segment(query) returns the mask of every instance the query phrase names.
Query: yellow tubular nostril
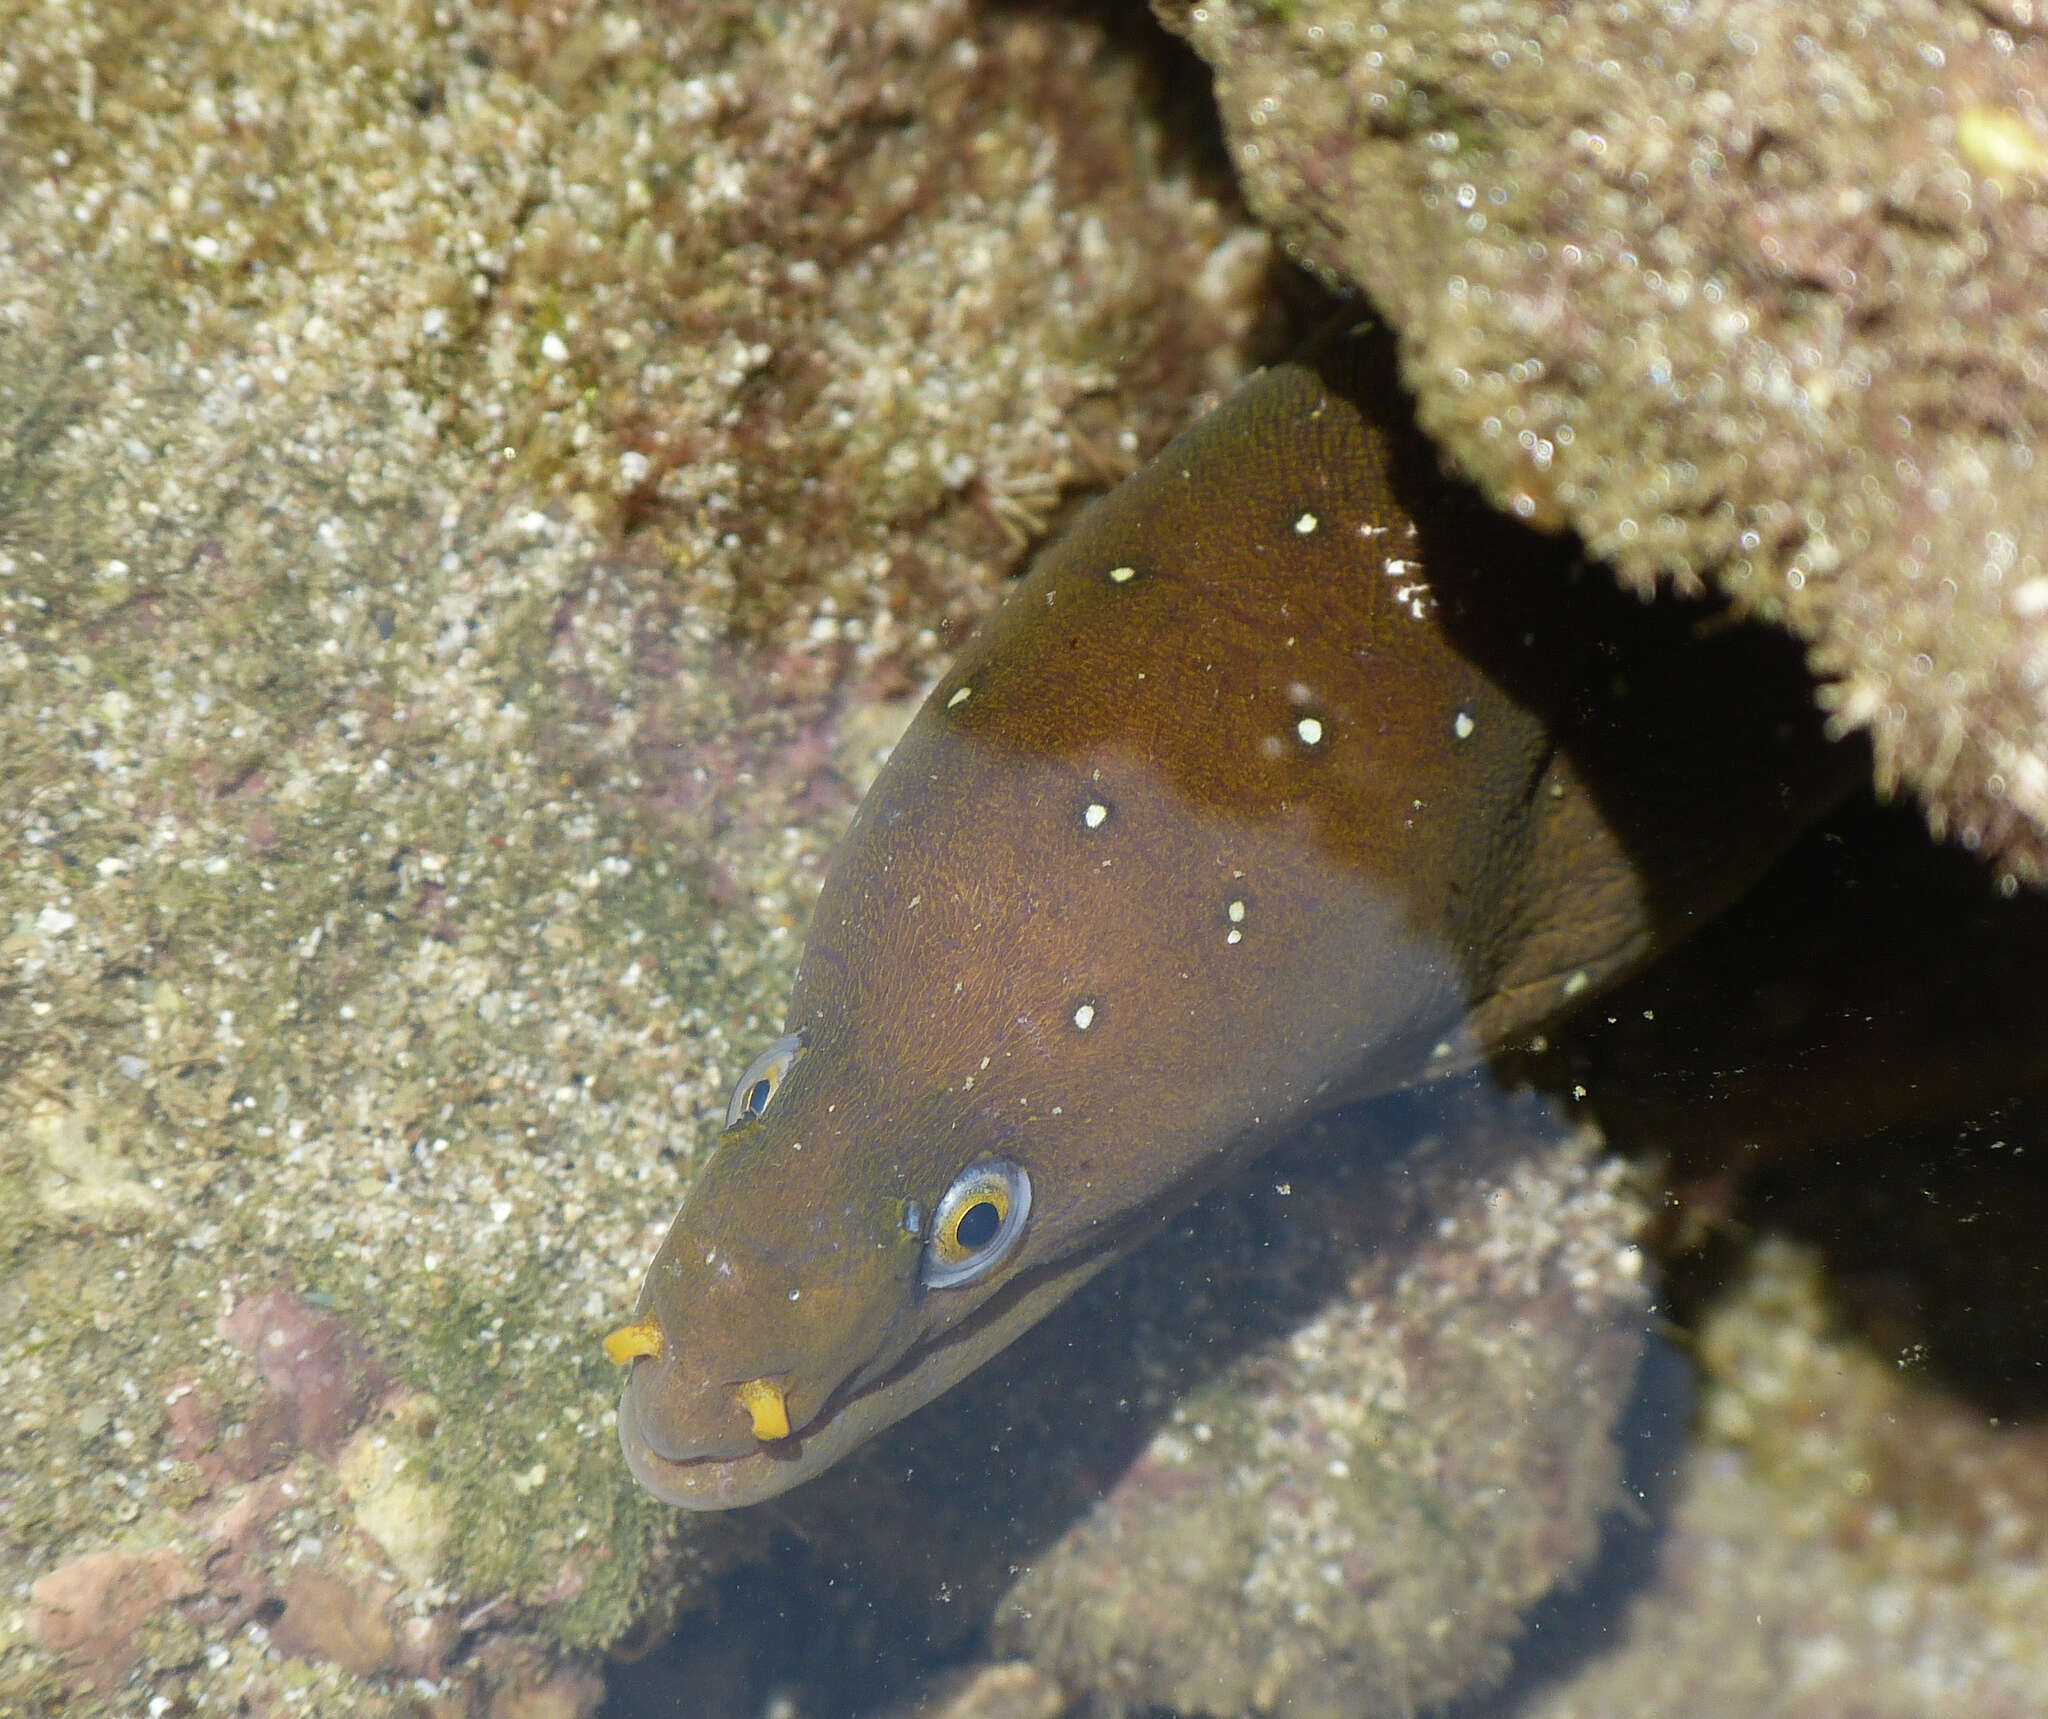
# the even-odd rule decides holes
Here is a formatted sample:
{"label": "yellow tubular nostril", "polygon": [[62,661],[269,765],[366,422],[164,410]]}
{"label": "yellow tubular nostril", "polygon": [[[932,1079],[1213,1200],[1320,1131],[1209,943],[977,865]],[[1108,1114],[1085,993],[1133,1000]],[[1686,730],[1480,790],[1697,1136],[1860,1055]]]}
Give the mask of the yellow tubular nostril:
{"label": "yellow tubular nostril", "polygon": [[790,1427],[785,1389],[764,1378],[739,1385],[736,1393],[739,1403],[749,1415],[755,1437],[764,1442],[779,1440],[789,1435]]}
{"label": "yellow tubular nostril", "polygon": [[645,1318],[612,1332],[604,1340],[603,1345],[608,1358],[616,1364],[625,1365],[642,1356],[658,1358],[663,1354],[664,1343],[660,1327],[654,1314],[649,1313]]}

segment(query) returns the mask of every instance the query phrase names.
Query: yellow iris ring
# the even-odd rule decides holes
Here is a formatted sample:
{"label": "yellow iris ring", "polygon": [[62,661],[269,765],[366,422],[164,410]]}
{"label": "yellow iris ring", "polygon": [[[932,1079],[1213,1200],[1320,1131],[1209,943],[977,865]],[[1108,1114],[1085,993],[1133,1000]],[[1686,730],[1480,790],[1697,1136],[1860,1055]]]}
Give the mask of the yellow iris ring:
{"label": "yellow iris ring", "polygon": [[984,1204],[994,1207],[998,1233],[1009,1220],[1011,1209],[1011,1192],[1007,1181],[999,1174],[991,1172],[952,1190],[929,1245],[934,1261],[941,1266],[959,1265],[971,1259],[982,1249],[962,1243],[959,1236],[960,1225],[971,1213]]}

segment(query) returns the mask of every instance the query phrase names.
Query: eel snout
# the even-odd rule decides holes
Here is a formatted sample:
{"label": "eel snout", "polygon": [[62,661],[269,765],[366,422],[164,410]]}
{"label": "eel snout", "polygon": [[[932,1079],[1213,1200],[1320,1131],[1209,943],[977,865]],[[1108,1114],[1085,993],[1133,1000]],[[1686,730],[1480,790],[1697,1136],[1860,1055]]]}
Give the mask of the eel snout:
{"label": "eel snout", "polygon": [[777,1494],[838,1452],[814,1452],[802,1416],[816,1416],[793,1379],[772,1375],[731,1382],[673,1349],[656,1314],[650,1312],[605,1339],[607,1355],[630,1368],[618,1411],[620,1444],[632,1474],[653,1494],[670,1503],[698,1509],[727,1509]]}
{"label": "eel snout", "polygon": [[685,1365],[651,1313],[606,1339],[607,1354],[630,1367],[621,1410],[622,1420],[630,1409],[639,1437],[650,1452],[669,1462],[728,1459],[748,1454],[763,1442],[787,1437],[790,1429],[787,1389],[780,1381],[764,1379],[725,1384],[701,1368]]}

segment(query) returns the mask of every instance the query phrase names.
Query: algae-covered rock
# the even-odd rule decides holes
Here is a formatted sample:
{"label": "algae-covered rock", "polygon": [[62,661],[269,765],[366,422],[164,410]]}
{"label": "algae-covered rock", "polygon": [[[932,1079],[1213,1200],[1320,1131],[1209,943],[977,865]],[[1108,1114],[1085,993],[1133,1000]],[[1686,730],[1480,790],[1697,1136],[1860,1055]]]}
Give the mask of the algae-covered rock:
{"label": "algae-covered rock", "polygon": [[1502,1676],[1525,1610],[1589,1562],[1620,1473],[1611,1430],[1633,1387],[1648,1311],[1643,1256],[1630,1239],[1647,1216],[1614,1164],[1534,1102],[1504,1105],[1488,1092],[1450,1102],[1412,1154],[1370,1176],[1300,1184],[1305,1221],[1276,1235],[1268,1247],[1340,1254],[1342,1287],[1284,1334],[1253,1348],[1183,1395],[1140,1453],[1070,1531],[1035,1557],[997,1609],[994,1637],[1113,1714],[1157,1709],[1228,1717],[1280,1711],[1307,1719],[1437,1708]]}
{"label": "algae-covered rock", "polygon": [[587,1711],[598,1686],[572,1662],[700,1597],[704,1573],[752,1545],[757,1528],[679,1519],[637,1493],[617,1457],[602,1332],[630,1300],[726,1081],[776,1017],[817,872],[900,705],[1066,491],[1102,482],[1239,367],[1264,250],[1157,122],[1156,68],[1084,20],[951,3],[473,8],[316,3],[228,9],[10,6],[0,24],[0,829],[0,1571],[0,1710],[441,1711]]}
{"label": "algae-covered rock", "polygon": [[2036,98],[2048,67],[2033,8],[1946,0],[1788,8],[1761,0],[1561,8],[1541,0],[1491,0],[1450,8],[1425,0],[1161,0],[1160,14],[1210,62],[1245,193],[1295,253],[1364,287],[1399,330],[1423,425],[1484,487],[1528,518],[1569,524],[1633,586],[1708,584],[1807,640],[1836,724],[1872,735],[1880,787],[1910,786],[1935,826],[1994,859],[2008,878],[2048,879],[2048,470],[2038,458],[2048,365],[2048,134]]}
{"label": "algae-covered rock", "polygon": [[1689,1719],[1814,1719],[1850,1713],[1881,1719],[1915,1719],[1934,1711],[2015,1718],[2048,1710],[2048,1441],[2039,1425],[2007,1425],[1939,1392],[1836,1325],[1817,1256],[1780,1239],[1759,1245],[1745,1278],[1700,1332],[1701,1442],[1684,1460],[1654,1578],[1615,1624],[1614,1648],[1514,1710],[1526,1719],[1589,1719],[1618,1712]]}

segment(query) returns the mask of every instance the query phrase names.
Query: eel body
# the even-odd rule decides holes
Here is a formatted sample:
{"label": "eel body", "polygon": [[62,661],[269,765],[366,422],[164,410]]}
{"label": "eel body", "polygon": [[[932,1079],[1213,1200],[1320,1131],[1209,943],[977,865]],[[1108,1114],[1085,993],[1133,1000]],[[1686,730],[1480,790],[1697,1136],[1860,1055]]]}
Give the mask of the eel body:
{"label": "eel body", "polygon": [[1789,713],[1810,704],[1789,651],[1713,703],[1699,689],[1726,669],[1691,617],[1637,627],[1605,577],[1571,578],[1565,551],[1497,519],[1440,477],[1404,420],[1382,340],[1354,333],[1267,371],[1090,510],[1040,558],[937,686],[863,803],[828,872],[781,1039],[741,1083],[722,1136],[649,1270],[633,1322],[607,1344],[631,1368],[619,1416],[631,1470],[659,1497],[699,1509],[753,1503],[809,1478],[994,1355],[1177,1208],[1322,1108],[1450,1072],[1589,996],[1745,887],[1837,792],[1845,772]]}

